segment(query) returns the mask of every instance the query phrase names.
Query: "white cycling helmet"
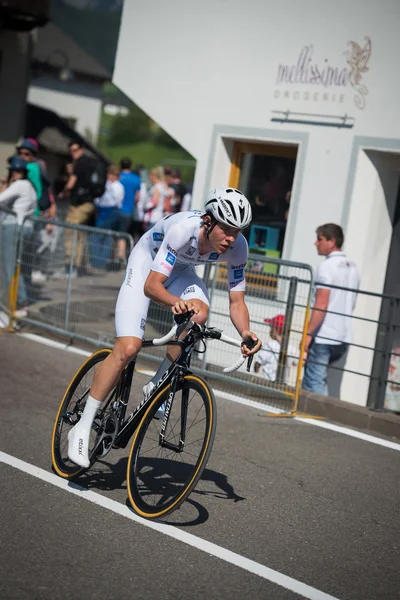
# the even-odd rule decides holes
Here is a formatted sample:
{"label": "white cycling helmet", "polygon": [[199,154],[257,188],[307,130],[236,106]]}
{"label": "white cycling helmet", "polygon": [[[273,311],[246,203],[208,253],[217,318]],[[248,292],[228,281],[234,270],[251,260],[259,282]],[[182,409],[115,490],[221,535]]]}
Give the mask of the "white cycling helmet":
{"label": "white cycling helmet", "polygon": [[252,219],[252,212],[250,204],[248,200],[241,191],[231,188],[217,188],[210,191],[205,202],[204,208],[205,212],[211,214],[217,221],[238,229],[244,229],[249,225]]}

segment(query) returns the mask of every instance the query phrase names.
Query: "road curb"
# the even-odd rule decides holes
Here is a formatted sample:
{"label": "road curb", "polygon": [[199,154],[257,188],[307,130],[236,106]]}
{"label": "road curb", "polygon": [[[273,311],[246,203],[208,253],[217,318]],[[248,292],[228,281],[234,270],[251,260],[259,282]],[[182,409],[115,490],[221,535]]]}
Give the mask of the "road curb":
{"label": "road curb", "polygon": [[333,397],[320,395],[305,391],[301,393],[298,405],[298,412],[325,418],[332,422],[361,430],[367,432],[384,436],[393,439],[400,439],[400,415],[386,411],[377,411],[364,407],[349,403]]}

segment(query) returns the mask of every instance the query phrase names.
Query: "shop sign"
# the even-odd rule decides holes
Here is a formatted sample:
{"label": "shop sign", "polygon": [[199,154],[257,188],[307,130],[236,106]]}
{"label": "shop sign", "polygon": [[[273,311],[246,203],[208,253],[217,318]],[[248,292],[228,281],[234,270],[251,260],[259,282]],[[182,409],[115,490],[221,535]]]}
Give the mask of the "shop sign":
{"label": "shop sign", "polygon": [[368,89],[364,81],[364,75],[370,69],[368,65],[371,55],[371,41],[370,37],[365,37],[365,43],[363,47],[353,41],[348,41],[349,49],[343,52],[343,60],[332,64],[328,59],[322,59],[317,56],[313,45],[306,45],[300,51],[296,61],[291,64],[279,64],[277,69],[276,86],[274,93],[275,98],[310,101],[344,103],[347,92],[351,90],[354,94],[354,102],[359,109],[363,109],[366,104],[366,97],[368,93]]}

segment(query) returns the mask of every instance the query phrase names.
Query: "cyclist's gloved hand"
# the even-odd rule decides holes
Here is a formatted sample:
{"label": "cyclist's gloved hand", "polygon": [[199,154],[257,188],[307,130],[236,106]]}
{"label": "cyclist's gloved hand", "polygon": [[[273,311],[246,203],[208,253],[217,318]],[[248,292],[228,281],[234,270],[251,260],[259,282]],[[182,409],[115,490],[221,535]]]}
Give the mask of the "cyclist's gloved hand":
{"label": "cyclist's gloved hand", "polygon": [[253,332],[249,331],[242,332],[242,339],[241,350],[243,356],[248,357],[247,366],[247,370],[249,373],[253,358],[254,354],[261,349],[262,343]]}
{"label": "cyclist's gloved hand", "polygon": [[242,341],[241,348],[243,356],[249,356],[254,354],[261,349],[262,343],[253,332],[249,331],[244,331],[242,334]]}
{"label": "cyclist's gloved hand", "polygon": [[192,315],[198,314],[200,311],[200,309],[194,301],[188,300],[186,301],[181,299],[175,303],[171,308],[173,315],[182,315],[191,311],[192,311]]}

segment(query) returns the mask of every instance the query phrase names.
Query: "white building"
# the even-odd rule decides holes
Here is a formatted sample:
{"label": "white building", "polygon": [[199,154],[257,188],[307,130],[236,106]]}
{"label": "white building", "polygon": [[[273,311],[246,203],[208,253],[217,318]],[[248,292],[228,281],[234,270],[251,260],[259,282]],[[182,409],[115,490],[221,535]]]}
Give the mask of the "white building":
{"label": "white building", "polygon": [[[280,229],[279,252],[284,259],[304,262],[316,266],[318,259],[313,244],[316,226],[335,221],[343,226],[346,237],[345,250],[357,263],[362,274],[362,289],[380,293],[385,291],[400,294],[400,283],[396,268],[399,263],[399,237],[393,236],[400,167],[400,123],[398,107],[400,76],[396,61],[399,46],[400,4],[398,0],[377,0],[346,2],[342,0],[284,0],[277,2],[270,0],[205,0],[201,3],[184,0],[150,0],[142,4],[127,0],[124,6],[114,77],[115,84],[186,148],[197,160],[193,207],[200,206],[205,192],[213,186],[229,185],[240,187],[258,207],[257,218],[260,223]],[[361,404],[366,404],[369,380],[347,374],[344,378],[340,397]],[[373,353],[352,348],[346,365],[349,369],[371,373]],[[355,335],[358,344],[374,346],[377,328],[356,322]],[[357,313],[377,320],[381,308],[380,303],[358,298]],[[272,179],[279,202],[274,206],[263,201],[263,189]],[[292,190],[287,222],[284,215],[283,193]],[[392,248],[393,273],[387,272],[388,259]],[[132,57],[138,57],[135,68],[132,72]]]}

